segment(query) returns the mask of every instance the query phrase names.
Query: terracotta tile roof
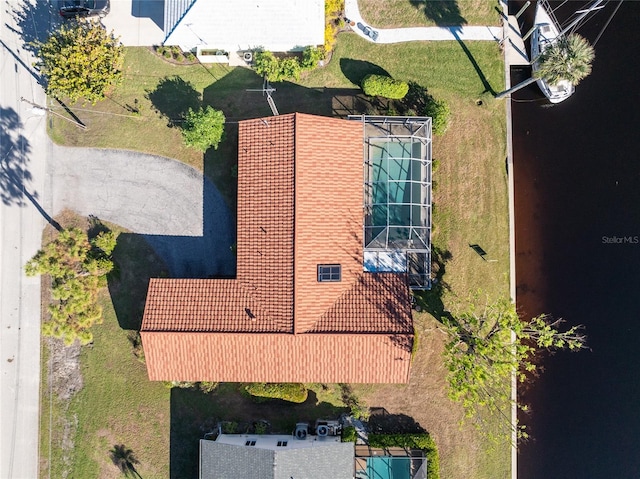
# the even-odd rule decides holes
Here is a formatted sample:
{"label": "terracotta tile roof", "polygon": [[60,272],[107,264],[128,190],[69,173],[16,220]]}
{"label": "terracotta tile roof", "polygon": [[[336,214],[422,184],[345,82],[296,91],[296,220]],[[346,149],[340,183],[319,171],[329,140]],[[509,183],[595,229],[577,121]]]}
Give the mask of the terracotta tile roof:
{"label": "terracotta tile roof", "polygon": [[237,280],[250,282],[254,288],[256,297],[263,303],[266,314],[274,320],[292,321],[293,312],[294,240],[294,173],[295,157],[294,152],[295,115],[285,115],[276,117],[239,122],[238,193]]}
{"label": "terracotta tile roof", "polygon": [[413,334],[413,327],[411,319],[411,301],[406,275],[391,273],[364,273],[353,283],[351,289],[344,294],[326,311],[310,331],[315,332],[388,333]]}
{"label": "terracotta tile roof", "polygon": [[[239,127],[237,279],[233,280],[187,280],[159,279],[151,280],[143,319],[142,334],[150,379],[283,382],[407,382],[413,333],[408,285],[405,275],[362,273],[363,175],[362,127],[359,123],[302,114],[291,114],[241,122]],[[320,283],[317,279],[318,264],[341,264],[341,281]]]}
{"label": "terracotta tile roof", "polygon": [[148,372],[151,380],[209,381],[244,382],[399,383],[408,381],[411,352],[408,344],[402,342],[406,337],[384,334],[272,334],[194,333],[186,332],[166,333],[144,331],[142,335]]}

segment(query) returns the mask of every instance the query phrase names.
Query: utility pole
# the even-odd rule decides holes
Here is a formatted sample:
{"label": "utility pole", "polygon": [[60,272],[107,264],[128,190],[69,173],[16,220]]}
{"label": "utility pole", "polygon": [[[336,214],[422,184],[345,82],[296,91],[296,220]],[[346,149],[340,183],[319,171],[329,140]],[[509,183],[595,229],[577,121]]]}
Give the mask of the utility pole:
{"label": "utility pole", "polygon": [[76,126],[84,130],[87,129],[86,125],[68,118],[56,112],[51,109],[37,104],[22,97],[20,97],[21,102],[25,102],[31,105],[35,108],[52,114],[65,120],[70,122]]}

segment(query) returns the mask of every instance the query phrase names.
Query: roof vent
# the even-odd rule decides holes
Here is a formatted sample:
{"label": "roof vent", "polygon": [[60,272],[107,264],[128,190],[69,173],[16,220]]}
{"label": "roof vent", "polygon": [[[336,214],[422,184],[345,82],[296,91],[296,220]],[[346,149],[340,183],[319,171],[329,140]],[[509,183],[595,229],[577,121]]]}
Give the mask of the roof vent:
{"label": "roof vent", "polygon": [[328,426],[326,425],[319,425],[316,430],[317,436],[321,437],[325,437],[328,436],[329,430]]}
{"label": "roof vent", "polygon": [[308,424],[306,423],[298,423],[295,428],[294,435],[297,439],[301,440],[305,440],[307,438],[308,430]]}

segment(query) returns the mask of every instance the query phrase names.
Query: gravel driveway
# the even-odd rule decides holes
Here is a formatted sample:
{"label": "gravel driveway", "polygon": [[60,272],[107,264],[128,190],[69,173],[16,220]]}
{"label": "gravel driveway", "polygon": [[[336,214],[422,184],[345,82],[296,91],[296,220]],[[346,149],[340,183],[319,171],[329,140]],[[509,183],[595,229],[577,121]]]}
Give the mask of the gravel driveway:
{"label": "gravel driveway", "polygon": [[53,146],[53,159],[48,162],[47,181],[51,211],[54,216],[67,207],[84,216],[93,215],[103,220],[114,223],[144,236],[166,263],[173,277],[201,278],[222,275],[233,275],[235,271],[235,259],[230,249],[235,240],[234,223],[226,204],[214,185],[195,169],[173,159],[123,150],[61,147]]}

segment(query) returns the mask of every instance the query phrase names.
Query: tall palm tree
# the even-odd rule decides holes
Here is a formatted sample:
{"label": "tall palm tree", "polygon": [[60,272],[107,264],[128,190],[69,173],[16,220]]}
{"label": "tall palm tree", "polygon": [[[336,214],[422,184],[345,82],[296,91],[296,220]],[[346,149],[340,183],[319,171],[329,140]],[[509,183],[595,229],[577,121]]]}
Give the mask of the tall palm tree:
{"label": "tall palm tree", "polygon": [[578,34],[574,33],[566,37],[562,37],[545,49],[541,55],[533,61],[538,63],[538,69],[532,77],[498,94],[495,98],[500,99],[535,82],[539,77],[552,86],[562,80],[566,80],[575,85],[591,73],[591,64],[595,56],[594,50],[587,40]]}
{"label": "tall palm tree", "polygon": [[554,85],[563,80],[568,81],[574,85],[576,85],[591,73],[591,64],[595,56],[595,53],[593,48],[586,39],[578,34],[574,33],[560,38],[554,43],[544,50],[538,59],[539,66],[535,77],[543,79],[549,84]]}

